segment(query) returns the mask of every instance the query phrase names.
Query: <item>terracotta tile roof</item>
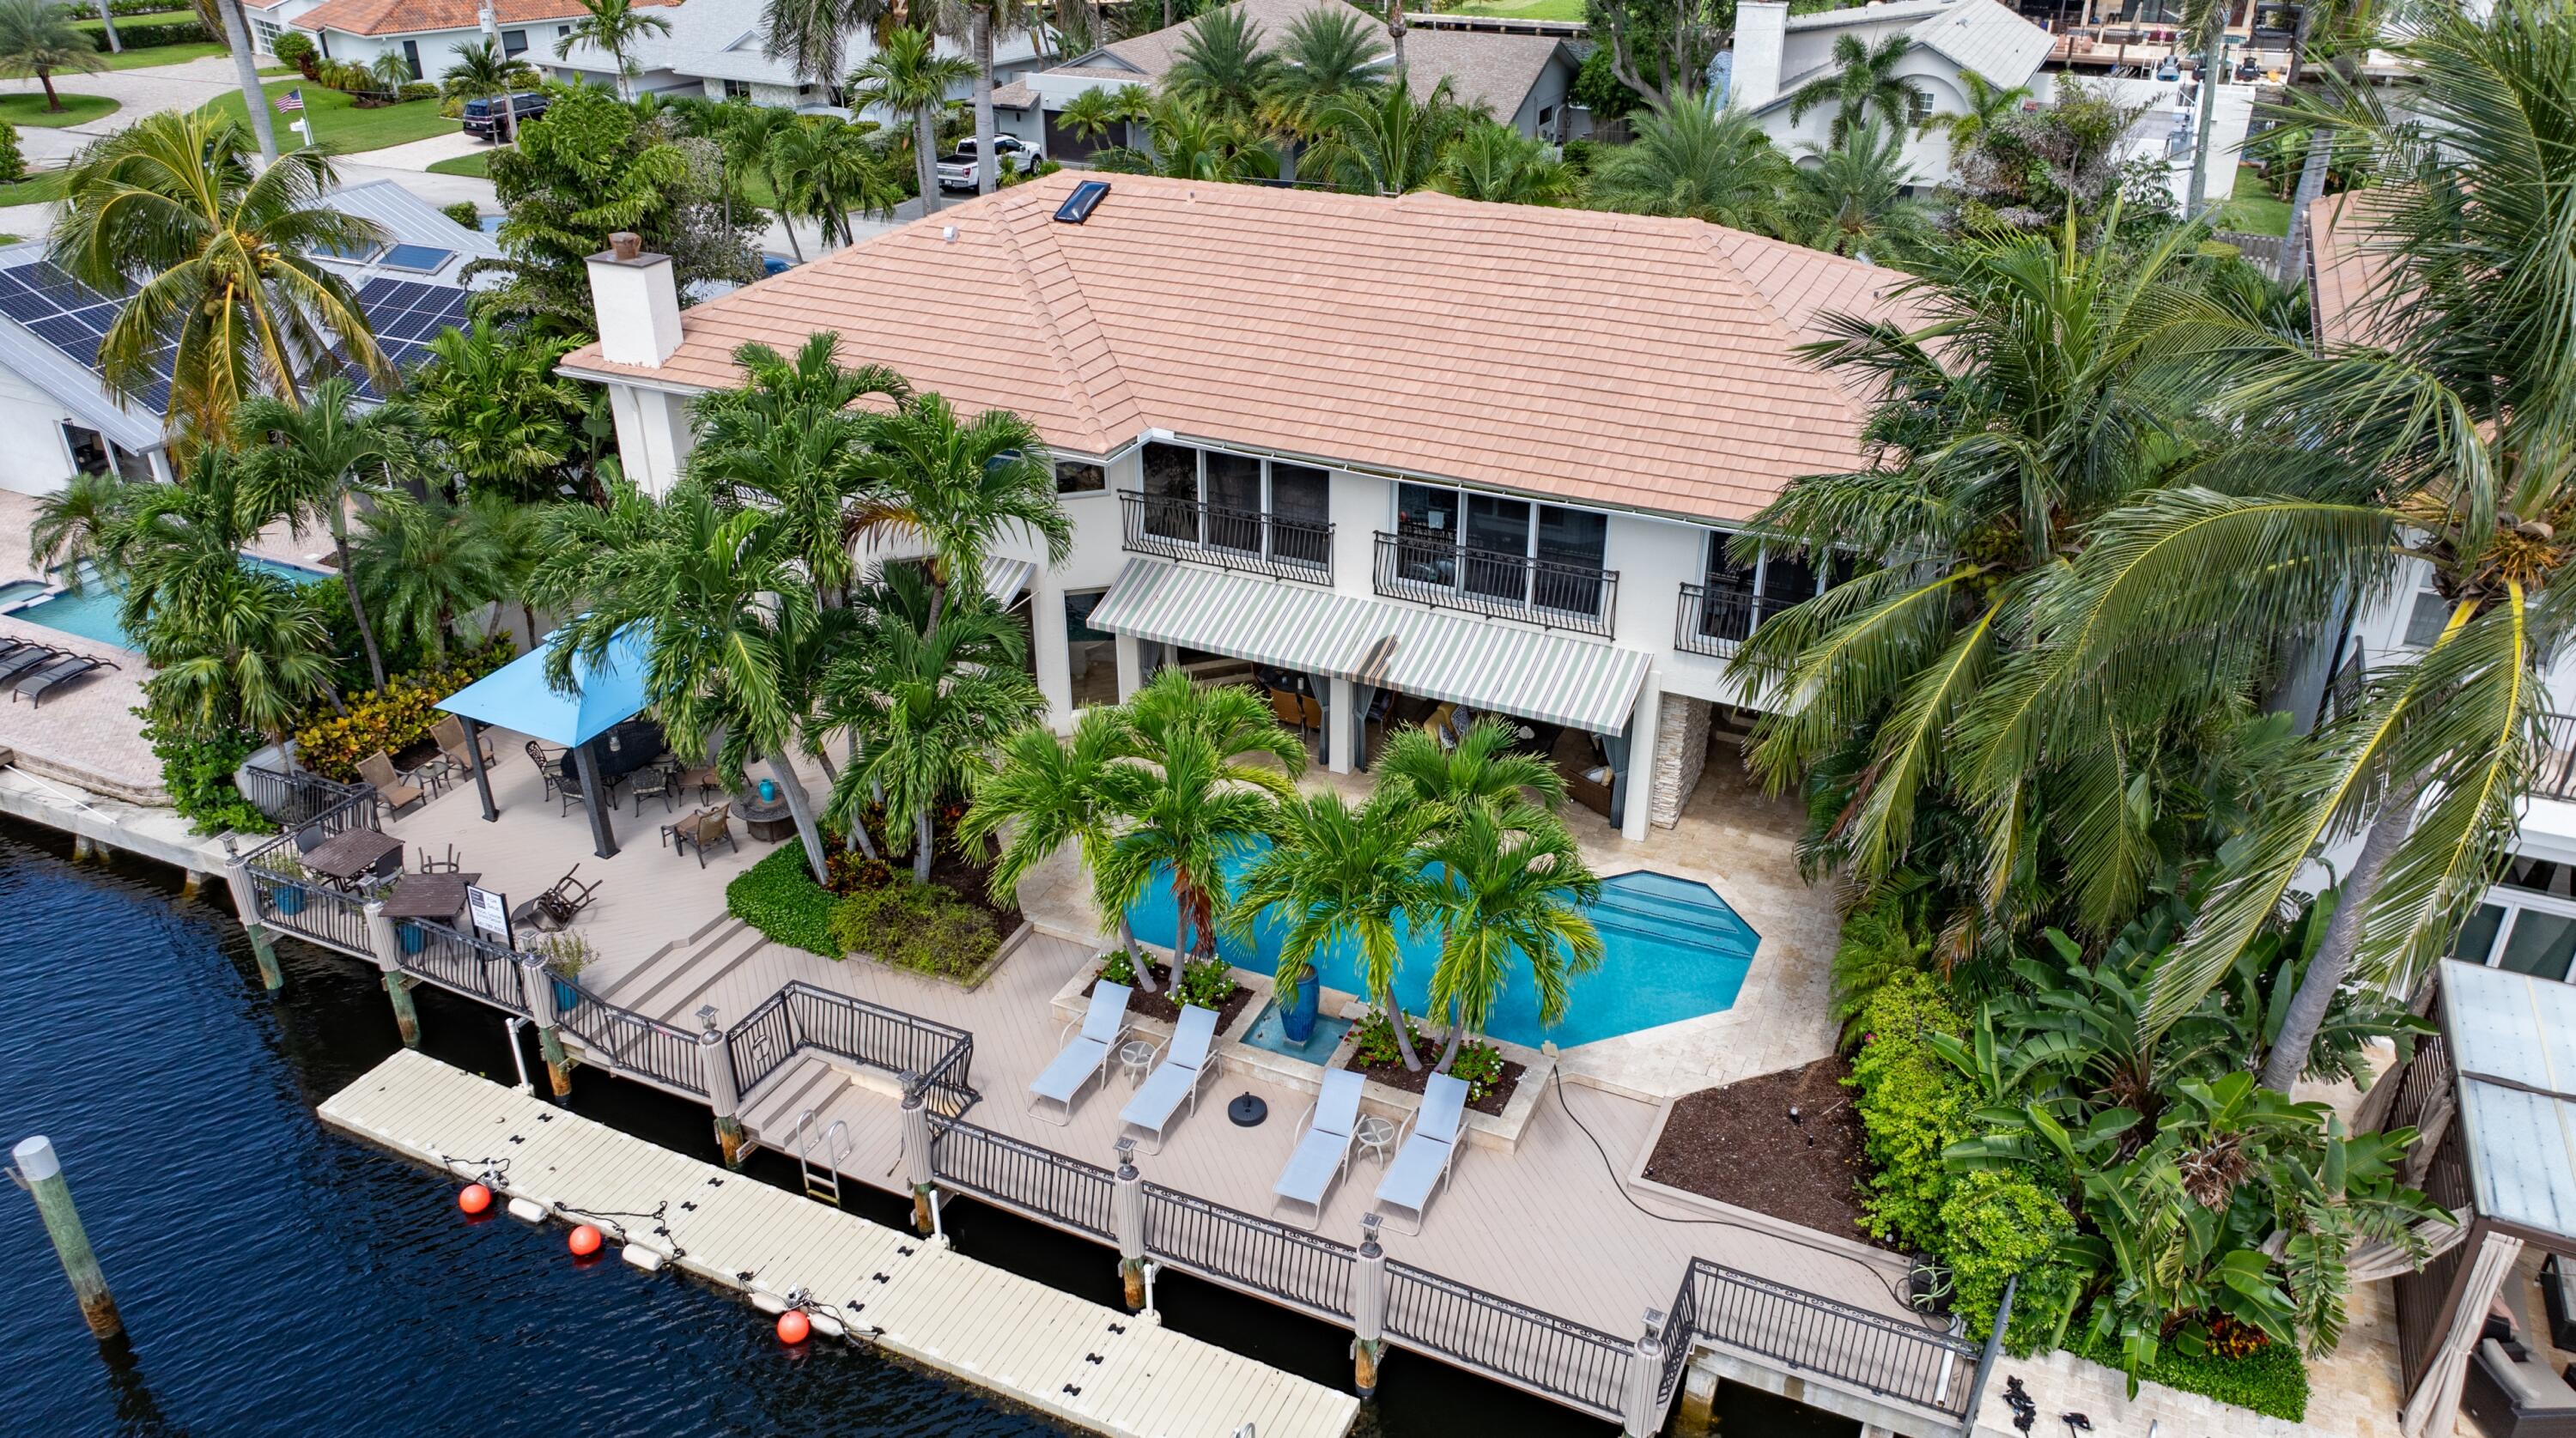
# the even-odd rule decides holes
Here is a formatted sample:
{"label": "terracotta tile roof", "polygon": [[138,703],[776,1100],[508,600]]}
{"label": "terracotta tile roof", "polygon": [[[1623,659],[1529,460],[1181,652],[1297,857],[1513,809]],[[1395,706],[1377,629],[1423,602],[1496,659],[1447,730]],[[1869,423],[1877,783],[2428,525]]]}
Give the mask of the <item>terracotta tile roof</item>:
{"label": "terracotta tile roof", "polygon": [[1056,224],[1051,214],[1080,176],[1066,172],[969,202],[684,312],[682,346],[661,368],[606,365],[593,345],[568,356],[565,370],[592,379],[632,378],[688,391],[736,383],[733,349],[750,339],[789,349],[814,329],[837,329],[846,361],[885,363],[971,412],[1004,406],[1027,416],[1054,448],[1106,454],[1152,429],[1479,484],[1701,518],[1740,519],[1762,507],[1792,476],[1858,464],[1862,400],[1795,356],[1820,314],[1846,307],[1888,312],[1897,273],[1687,220],[1469,202],[1426,192],[1385,199],[1121,175],[1086,225]]}
{"label": "terracotta tile roof", "polygon": [[2308,259],[2313,275],[2313,319],[2322,345],[2372,344],[2369,304],[2385,269],[2384,259],[2367,248],[2368,215],[2353,193],[2322,196],[2309,208]]}
{"label": "terracotta tile roof", "polygon": [[[327,0],[291,20],[295,27],[309,31],[329,30],[354,35],[388,35],[476,29],[480,25],[478,0]],[[493,0],[498,25],[506,26],[575,19],[586,13],[578,0]],[[673,0],[636,0],[640,4],[677,3]]]}

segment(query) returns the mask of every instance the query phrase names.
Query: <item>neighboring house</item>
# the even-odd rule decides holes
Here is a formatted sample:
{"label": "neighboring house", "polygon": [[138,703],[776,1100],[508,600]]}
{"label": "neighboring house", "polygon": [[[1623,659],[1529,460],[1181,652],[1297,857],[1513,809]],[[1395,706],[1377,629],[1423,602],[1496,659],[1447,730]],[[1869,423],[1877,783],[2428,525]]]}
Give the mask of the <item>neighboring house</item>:
{"label": "neighboring house", "polygon": [[[1420,29],[1407,34],[1407,72],[1416,91],[1426,91],[1445,77],[1460,102],[1485,105],[1495,118],[1527,135],[1558,141],[1589,133],[1569,108],[1567,95],[1580,68],[1580,56],[1563,40],[1554,36]],[[1135,85],[1156,89],[1180,53],[1195,20],[1113,43],[1038,72],[996,94],[996,104],[1006,108],[1006,128],[1059,159],[1077,159],[1114,140],[1083,141],[1062,130],[1058,112],[1084,92]],[[1316,10],[1344,11],[1363,20],[1383,39],[1383,23],[1340,0],[1234,0],[1233,7],[1249,15],[1268,45],[1277,46],[1297,19]]]}
{"label": "neighboring house", "polygon": [[[506,55],[523,58],[560,79],[582,77],[613,84],[613,68],[595,51],[570,63],[556,60],[555,46],[586,13],[576,0],[489,0],[488,7],[471,0],[323,0],[288,17],[293,27],[311,33],[326,58],[369,65],[385,52],[400,54],[411,77],[436,82],[464,53],[482,45],[488,37],[481,18],[485,7],[492,13],[492,32]],[[677,9],[663,0],[639,0],[662,9]],[[280,11],[308,0],[281,0]]]}
{"label": "neighboring house", "polygon": [[[810,83],[787,62],[764,54],[765,0],[686,0],[665,14],[674,27],[668,36],[647,36],[639,43],[637,60],[646,73],[641,88],[666,91],[691,89],[715,100],[737,99],[768,105],[810,109],[841,106],[844,98],[839,76],[824,84]],[[1039,64],[1035,37],[1025,32],[996,39],[996,83],[1006,83]],[[874,54],[873,38],[862,28],[851,32],[845,39],[844,74]],[[965,53],[954,40],[941,40],[942,54]],[[577,62],[591,57],[586,46],[573,55]],[[954,98],[965,99],[969,87],[960,84]],[[867,117],[886,123],[891,118],[879,112]],[[608,68],[604,56],[593,61],[602,71]]]}
{"label": "neighboring house", "polygon": [[[34,495],[59,491],[75,473],[118,470],[134,478],[170,476],[165,449],[167,355],[159,366],[165,385],[132,403],[122,403],[105,388],[95,363],[96,351],[117,307],[46,260],[42,242],[0,248],[0,454],[0,487]],[[356,289],[383,350],[401,367],[416,363],[432,337],[461,318],[467,291],[458,274],[470,260],[499,255],[489,236],[455,222],[393,181],[375,181],[334,191],[332,205],[382,225],[389,241],[363,257],[323,260]]]}
{"label": "neighboring house", "polygon": [[1890,35],[1904,34],[1912,44],[1896,71],[1923,91],[1907,131],[1903,154],[1919,186],[1929,188],[1950,178],[1952,158],[1946,133],[1919,134],[1919,123],[1934,114],[1965,112],[1967,104],[1963,73],[1972,70],[2002,89],[2032,84],[2052,44],[2048,33],[1993,0],[1905,0],[1792,16],[1783,0],[1744,0],[1738,6],[1733,49],[1712,70],[1724,72],[1724,104],[1750,111],[1783,151],[1795,158],[1827,143],[1836,108],[1830,102],[1813,106],[1801,120],[1791,120],[1795,94],[1812,83],[1833,76],[1835,44],[1847,35],[1874,49]]}
{"label": "neighboring house", "polygon": [[[1797,475],[1862,465],[1865,397],[1799,358],[1831,311],[1900,318],[1890,271],[1695,221],[1471,202],[1424,191],[1395,198],[1068,171],[967,202],[682,313],[666,259],[591,263],[601,341],[567,356],[564,372],[608,385],[626,474],[656,493],[670,486],[689,452],[688,400],[739,381],[734,350],[751,340],[791,349],[816,330],[838,331],[845,362],[885,364],[970,413],[1005,407],[1027,417],[1053,452],[1075,549],[1054,569],[1025,534],[999,546],[988,582],[1028,608],[1036,678],[1059,722],[1083,704],[1115,701],[1167,663],[1219,675],[1257,664],[1307,676],[1318,703],[1326,766],[1351,771],[1398,697],[1508,715],[1527,726],[1631,837],[1674,820],[1742,696],[1724,670],[1736,643],[1767,615],[1824,589],[1828,568],[1783,556],[1745,567],[1729,558],[1728,537]],[[1077,181],[1108,187],[1086,219],[1058,218]]]}

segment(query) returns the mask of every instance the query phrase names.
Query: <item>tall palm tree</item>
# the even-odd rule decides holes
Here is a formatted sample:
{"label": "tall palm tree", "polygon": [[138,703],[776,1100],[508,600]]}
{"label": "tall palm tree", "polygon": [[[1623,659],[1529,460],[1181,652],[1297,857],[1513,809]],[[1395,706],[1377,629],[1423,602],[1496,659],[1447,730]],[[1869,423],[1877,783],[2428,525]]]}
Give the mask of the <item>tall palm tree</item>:
{"label": "tall palm tree", "polygon": [[1505,988],[1524,969],[1536,989],[1540,1021],[1551,1026],[1563,1017],[1570,979],[1598,967],[1605,947],[1585,911],[1599,897],[1601,885],[1560,820],[1534,805],[1466,804],[1447,818],[1421,857],[1439,870],[1426,916],[1441,932],[1441,948],[1429,983],[1432,1004],[1449,1012],[1450,1026],[1437,1067],[1445,1073],[1466,1033],[1483,1028]]}
{"label": "tall palm tree", "polygon": [[1335,187],[1359,194],[1394,195],[1429,186],[1438,177],[1448,144],[1471,125],[1486,117],[1481,109],[1458,105],[1445,77],[1427,94],[1417,98],[1408,78],[1399,73],[1392,82],[1373,91],[1346,95],[1323,106],[1317,122],[1322,134],[1310,157]]}
{"label": "tall palm tree", "polygon": [[1740,229],[1767,232],[1776,226],[1780,191],[1786,180],[1787,162],[1749,114],[1737,108],[1714,114],[1705,104],[1686,103],[1637,118],[1637,139],[1602,156],[1586,188],[1586,203],[1593,208],[1644,214],[1695,218]]}
{"label": "tall palm tree", "polygon": [[1171,177],[1230,183],[1275,178],[1280,170],[1279,156],[1250,123],[1215,115],[1194,102],[1167,94],[1150,101],[1144,119],[1154,146],[1150,157],[1126,152],[1107,152],[1095,159],[1102,169],[1115,168],[1111,156],[1116,154],[1127,167]]}
{"label": "tall palm tree", "polygon": [[2576,113],[2576,27],[2548,0],[2505,0],[2484,21],[2442,11],[2396,47],[2412,78],[2399,104],[2330,79],[2336,103],[2315,114],[2366,159],[2371,184],[2355,193],[2347,219],[2368,234],[2378,272],[2358,315],[2361,337],[2311,353],[2257,325],[2214,326],[2206,351],[2251,353],[2255,374],[2229,398],[2224,417],[2255,432],[2252,452],[2210,485],[2154,493],[2102,522],[2107,535],[2066,582],[2058,673],[2119,681],[2169,647],[2140,617],[2183,634],[2216,626],[2313,643],[2346,596],[2384,593],[2407,558],[2420,557],[2449,613],[2424,651],[2391,655],[2280,788],[2297,798],[2244,838],[2236,865],[2157,977],[2153,1021],[2170,1024],[2269,928],[2274,907],[2322,848],[2358,836],[2323,937],[2266,1064],[2264,1084],[2282,1089],[2303,1072],[2332,996],[2353,978],[2403,982],[2442,953],[2504,854],[2543,739],[2544,675],[2564,648],[2576,586],[2561,581],[2576,513],[2576,347],[2567,340],[2576,258],[2566,241],[2566,197],[2576,186],[2567,116]]}
{"label": "tall palm tree", "polygon": [[473,490],[536,498],[557,489],[586,446],[580,429],[589,404],[582,386],[555,373],[556,362],[579,342],[577,337],[548,335],[531,326],[503,329],[480,317],[462,329],[445,329],[429,341],[429,358],[413,370],[410,387],[396,403],[427,451],[422,462],[443,465]]}
{"label": "tall palm tree", "polygon": [[576,0],[584,14],[557,40],[554,52],[559,59],[568,58],[576,47],[587,42],[609,55],[616,73],[618,99],[630,103],[635,100],[633,81],[641,71],[633,57],[639,41],[649,35],[669,35],[673,28],[668,20],[637,5],[635,0]]}
{"label": "tall palm tree", "polygon": [[874,145],[866,138],[870,128],[827,116],[804,116],[794,125],[781,130],[773,142],[781,208],[790,212],[801,210],[816,219],[827,244],[837,237],[842,246],[856,242],[848,214],[855,208],[876,216],[890,216],[903,195]]}
{"label": "tall palm tree", "polygon": [[1112,91],[1095,88],[1083,91],[1056,113],[1056,120],[1065,132],[1089,144],[1097,144],[1130,117],[1123,113]]}
{"label": "tall palm tree", "polygon": [[[268,97],[261,80],[255,47],[240,0],[200,0],[211,7],[216,25],[221,31],[234,68],[235,83],[241,95],[258,150],[265,162],[274,162],[279,154],[268,106]],[[201,18],[208,18],[201,8]]]}
{"label": "tall palm tree", "polygon": [[40,571],[55,571],[74,592],[82,587],[87,568],[107,558],[133,483],[112,468],[94,473],[77,471],[63,488],[38,499],[29,537],[28,563]]}
{"label": "tall palm tree", "polygon": [[974,68],[970,86],[976,142],[977,193],[991,194],[998,185],[997,128],[992,97],[995,85],[996,45],[999,38],[1023,30],[1030,20],[1028,0],[936,0],[943,30],[964,43]]}
{"label": "tall palm tree", "polygon": [[950,607],[925,628],[931,597],[917,570],[895,565],[870,602],[847,653],[829,666],[821,683],[819,731],[847,730],[860,744],[863,757],[840,772],[825,817],[854,829],[869,799],[880,796],[889,833],[909,829],[913,835],[913,878],[916,885],[930,882],[939,806],[949,795],[971,791],[992,769],[991,754],[1008,736],[1028,726],[1044,709],[1044,698],[1022,667],[1026,649],[1020,628],[979,595]]}
{"label": "tall palm tree", "polygon": [[0,0],[0,76],[38,79],[45,93],[47,112],[60,113],[64,108],[55,90],[52,78],[55,72],[93,73],[109,68],[84,30],[74,24],[68,9],[49,0]]}
{"label": "tall palm tree", "polygon": [[889,32],[907,7],[887,0],[766,0],[762,28],[764,53],[768,58],[788,60],[799,78],[814,84],[828,84],[843,71],[848,35],[867,30],[881,46],[890,38]]}
{"label": "tall palm tree", "polygon": [[[1339,942],[1356,943],[1367,993],[1392,1019],[1402,1011],[1394,990],[1403,958],[1396,925],[1420,928],[1433,908],[1435,883],[1425,872],[1422,846],[1431,834],[1435,813],[1383,786],[1356,808],[1337,793],[1297,796],[1279,805],[1274,843],[1248,866],[1229,918],[1230,930],[1248,938],[1255,923],[1266,916],[1281,926],[1281,951],[1274,983],[1283,994],[1310,979],[1318,953]],[[1423,1068],[1406,1023],[1396,1022],[1398,1051],[1408,1071]]]}
{"label": "tall palm tree", "polygon": [[[524,59],[504,53],[494,40],[487,38],[474,45],[456,49],[457,60],[441,74],[441,94],[448,99],[504,98],[536,87],[542,80],[536,68]],[[498,108],[504,143],[515,144],[517,136],[515,105],[503,102]]]}
{"label": "tall palm tree", "polygon": [[1550,154],[1548,146],[1498,122],[1481,122],[1469,127],[1449,145],[1431,187],[1465,199],[1514,204],[1561,205],[1571,201],[1579,185],[1572,168]]}
{"label": "tall palm tree", "polygon": [[1175,905],[1175,977],[1188,956],[1214,957],[1218,924],[1229,902],[1224,866],[1250,854],[1256,840],[1272,831],[1276,803],[1294,794],[1294,778],[1308,760],[1302,741],[1278,727],[1265,702],[1238,685],[1204,689],[1175,667],[1158,672],[1125,706],[1136,758],[1149,772],[1097,879],[1120,912],[1132,906],[1158,874],[1166,875]]}
{"label": "tall palm tree", "polygon": [[317,151],[297,151],[257,171],[241,124],[203,111],[155,113],[89,147],[65,177],[66,196],[48,241],[51,258],[84,282],[109,294],[132,290],[100,344],[97,364],[109,390],[129,403],[159,382],[153,357],[166,341],[175,343],[168,410],[169,429],[190,442],[228,435],[241,402],[261,389],[298,403],[315,368],[327,373],[346,355],[386,389],[398,381],[346,281],[314,258],[382,242],[382,227],[326,203],[338,177],[330,161]]}
{"label": "tall palm tree", "polygon": [[821,618],[791,541],[774,517],[759,508],[730,510],[718,505],[702,483],[685,479],[658,502],[620,480],[605,509],[566,505],[557,512],[556,545],[537,572],[535,594],[549,608],[576,616],[562,627],[565,640],[548,651],[549,681],[567,685],[577,654],[599,663],[630,626],[641,633],[647,650],[644,696],[677,754],[714,765],[728,787],[741,787],[747,762],[765,756],[786,799],[817,883],[827,882],[825,850],[809,793],[792,765],[811,718],[810,697],[791,658]]}
{"label": "tall palm tree", "polygon": [[720,496],[760,504],[775,515],[810,580],[818,604],[848,603],[857,573],[849,545],[852,507],[871,486],[859,467],[866,425],[851,407],[865,395],[901,398],[910,391],[901,377],[883,366],[843,367],[835,356],[838,334],[829,331],[811,334],[792,360],[758,341],[739,346],[732,357],[747,377],[740,387],[702,396],[691,413],[696,438],[689,469]]}
{"label": "tall palm tree", "polygon": [[1033,426],[1016,414],[996,408],[962,423],[944,397],[927,392],[907,397],[894,414],[873,417],[865,424],[868,447],[855,462],[856,473],[876,491],[876,504],[853,511],[849,523],[852,538],[869,540],[910,535],[928,542],[934,595],[932,624],[955,592],[981,593],[985,562],[994,544],[1013,530],[1043,541],[1050,565],[1060,565],[1071,555],[1072,529],[1058,499],[1052,461]]}
{"label": "tall palm tree", "polygon": [[1389,53],[1382,34],[1361,15],[1350,10],[1318,8],[1301,15],[1288,26],[1275,52],[1278,68],[1261,110],[1264,123],[1302,141],[1312,141],[1320,132],[1321,115],[1328,106],[1381,87]]}
{"label": "tall palm tree", "polygon": [[1471,726],[1451,747],[1418,728],[1405,728],[1388,741],[1373,771],[1376,790],[1411,806],[1448,813],[1472,806],[1535,805],[1551,812],[1563,804],[1566,785],[1554,766],[1539,756],[1514,749],[1518,741],[1512,726],[1488,717]]}
{"label": "tall palm tree", "polygon": [[412,451],[400,410],[358,410],[350,381],[336,376],[318,383],[302,406],[267,395],[253,395],[241,405],[237,429],[250,503],[260,509],[286,515],[298,531],[318,525],[331,535],[336,562],[375,687],[381,689],[387,679],[382,654],[352,562],[348,514],[357,503],[381,504],[392,499],[396,468]]}
{"label": "tall palm tree", "polygon": [[1998,86],[1978,71],[1971,69],[1960,72],[1966,108],[1956,113],[1938,113],[1925,118],[1918,131],[1926,136],[1936,131],[1946,134],[1954,157],[1963,155],[1988,134],[1996,130],[2034,96],[2028,86]]}
{"label": "tall palm tree", "polygon": [[[992,768],[976,780],[973,803],[958,830],[959,842],[977,847],[1008,830],[988,883],[995,903],[1016,906],[1019,886],[1037,866],[1070,842],[1091,880],[1095,907],[1115,925],[1122,951],[1134,951],[1128,908],[1103,884],[1111,844],[1126,814],[1138,806],[1147,771],[1125,760],[1134,747],[1122,709],[1097,705],[1081,712],[1071,737],[1060,736],[1042,724],[1026,725],[1004,739]],[[1149,991],[1154,987],[1149,971],[1139,968],[1139,980]]]}
{"label": "tall palm tree", "polygon": [[1926,206],[1904,193],[1915,179],[1902,157],[1903,137],[1869,119],[1849,132],[1841,145],[1828,149],[1808,147],[1814,163],[1794,168],[1786,197],[1786,234],[1809,247],[1875,262],[1906,252],[1933,236],[1933,226]]}
{"label": "tall palm tree", "polygon": [[793,253],[800,264],[805,258],[791,217],[784,212],[783,196],[789,191],[779,165],[782,135],[799,124],[800,116],[785,107],[747,104],[731,107],[716,141],[726,165],[725,199],[728,225],[738,183],[734,177],[746,171],[761,177],[781,209],[781,228],[785,230]]}
{"label": "tall palm tree", "polygon": [[1912,38],[1899,32],[1870,44],[1857,35],[1845,34],[1836,39],[1827,73],[1810,82],[1791,95],[1790,122],[1801,122],[1809,111],[1829,104],[1833,109],[1828,135],[1830,145],[1841,146],[1852,129],[1874,115],[1888,129],[1902,134],[1914,127],[1915,111],[1930,104],[1929,93],[1920,83],[1896,72],[1912,50]]}
{"label": "tall palm tree", "polygon": [[1264,49],[1261,29],[1244,8],[1230,5],[1204,12],[1188,25],[1162,83],[1164,92],[1192,103],[1214,115],[1237,122],[1249,122],[1259,115],[1286,68],[1279,58]]}
{"label": "tall palm tree", "polygon": [[470,508],[454,503],[434,488],[422,499],[390,498],[379,501],[362,519],[363,533],[356,545],[353,578],[377,602],[388,635],[423,647],[436,659],[445,659],[451,643],[480,644],[482,636],[469,617],[505,596],[509,557],[498,535]]}
{"label": "tall palm tree", "polygon": [[871,55],[849,72],[847,86],[854,109],[882,108],[909,125],[917,188],[925,213],[939,206],[939,190],[935,174],[938,122],[948,109],[948,92],[976,75],[973,60],[939,54],[934,36],[927,28],[897,27],[882,37]]}

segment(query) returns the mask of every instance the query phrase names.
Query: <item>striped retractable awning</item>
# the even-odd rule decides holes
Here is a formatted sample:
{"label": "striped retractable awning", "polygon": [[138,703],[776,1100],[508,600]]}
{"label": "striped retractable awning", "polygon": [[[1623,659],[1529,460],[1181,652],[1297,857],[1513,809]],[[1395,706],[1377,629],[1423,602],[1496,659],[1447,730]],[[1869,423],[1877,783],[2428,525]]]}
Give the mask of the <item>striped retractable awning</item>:
{"label": "striped retractable awning", "polygon": [[1629,722],[1651,656],[1609,643],[1206,569],[1133,558],[1088,621],[1095,629],[1241,657],[1281,668],[1330,674],[1362,683],[1593,732],[1620,733]]}
{"label": "striped retractable awning", "polygon": [[1027,585],[1036,568],[1033,562],[1025,559],[996,557],[985,560],[984,582],[986,590],[996,607],[1003,610],[1010,609]]}

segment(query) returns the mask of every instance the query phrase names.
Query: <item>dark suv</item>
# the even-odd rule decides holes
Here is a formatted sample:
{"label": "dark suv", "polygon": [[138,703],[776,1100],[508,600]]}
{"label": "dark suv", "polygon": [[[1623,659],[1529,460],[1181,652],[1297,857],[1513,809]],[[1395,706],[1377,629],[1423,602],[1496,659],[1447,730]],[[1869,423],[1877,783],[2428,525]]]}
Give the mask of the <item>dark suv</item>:
{"label": "dark suv", "polygon": [[[479,97],[465,101],[461,116],[464,130],[478,139],[496,141],[506,137],[503,128],[503,97]],[[508,97],[511,112],[518,123],[523,124],[542,115],[548,107],[549,97],[541,92],[514,94]]]}

